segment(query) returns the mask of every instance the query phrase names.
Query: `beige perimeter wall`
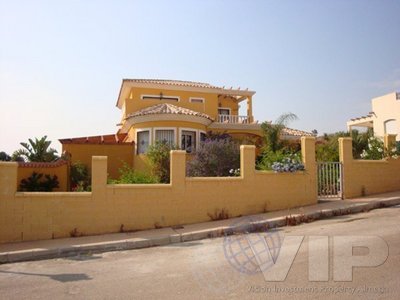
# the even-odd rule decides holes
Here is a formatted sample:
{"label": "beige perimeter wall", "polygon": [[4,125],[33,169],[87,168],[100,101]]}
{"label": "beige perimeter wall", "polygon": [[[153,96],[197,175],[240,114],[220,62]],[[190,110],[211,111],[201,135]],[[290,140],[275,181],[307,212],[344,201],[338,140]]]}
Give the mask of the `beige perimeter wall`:
{"label": "beige perimeter wall", "polygon": [[255,170],[255,146],[241,146],[241,177],[207,178],[185,178],[185,151],[171,151],[171,184],[107,185],[107,157],[92,157],[92,192],[58,192],[48,193],[16,192],[17,174],[17,163],[0,163],[0,242],[45,239],[69,237],[71,232],[85,235],[118,232],[123,224],[124,230],[136,230],[208,221],[210,220],[209,214],[224,209],[232,216],[246,215],[313,204],[317,203],[315,149],[315,141],[313,137],[302,138],[302,156],[307,171],[295,173],[260,172]]}
{"label": "beige perimeter wall", "polygon": [[352,142],[351,138],[339,138],[340,161],[343,163],[344,189],[344,197],[346,199],[374,194],[400,190],[400,159],[395,159],[389,158],[381,160],[359,160],[353,159],[352,152]]}

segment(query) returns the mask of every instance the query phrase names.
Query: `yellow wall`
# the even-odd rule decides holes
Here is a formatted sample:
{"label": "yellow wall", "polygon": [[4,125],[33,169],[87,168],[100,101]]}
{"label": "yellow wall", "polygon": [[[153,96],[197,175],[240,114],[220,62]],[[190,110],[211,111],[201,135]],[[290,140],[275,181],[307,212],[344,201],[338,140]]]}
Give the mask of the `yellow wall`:
{"label": "yellow wall", "polygon": [[18,175],[17,180],[18,184],[18,188],[19,190],[19,185],[22,179],[25,179],[31,176],[33,172],[40,173],[44,175],[48,174],[52,176],[55,175],[57,176],[59,183],[59,188],[53,190],[56,191],[68,191],[69,169],[68,164],[64,164],[57,167],[43,167],[39,168],[33,167],[23,167],[19,166],[18,169]]}
{"label": "yellow wall", "polygon": [[154,228],[156,223],[159,227],[210,221],[208,214],[213,214],[217,210],[226,209],[231,216],[245,215],[289,208],[317,203],[315,151],[315,139],[307,137],[302,139],[302,151],[306,172],[288,173],[259,172],[255,170],[255,146],[241,146],[241,177],[207,178],[185,178],[185,151],[171,151],[171,184],[107,185],[107,157],[92,157],[92,192],[76,193],[70,192],[62,193],[26,193],[16,192],[17,164],[0,162],[0,242],[57,238],[69,236],[71,231],[76,228],[77,232],[87,235],[114,232],[118,232],[122,223],[127,230],[134,230]]}
{"label": "yellow wall", "polygon": [[[218,96],[219,95],[215,94],[196,92],[173,90],[164,89],[132,88],[130,94],[130,98],[126,99],[126,114],[132,113],[140,110],[144,108],[156,105],[162,103],[169,103],[177,106],[187,108],[199,112],[205,113],[214,118],[217,116],[218,110]],[[181,98],[179,102],[167,100],[148,100],[150,99],[142,100],[140,95],[158,95],[162,92],[164,96],[177,96]],[[191,103],[189,100],[190,97],[204,98],[205,100],[204,104],[198,103]]]}
{"label": "yellow wall", "polygon": [[88,166],[89,170],[91,169],[92,160],[92,156],[108,156],[109,165],[108,166],[109,177],[115,179],[119,177],[118,169],[123,165],[125,161],[128,165],[133,166],[134,145],[130,144],[121,145],[121,144],[116,145],[100,144],[63,144],[63,152],[66,151],[71,154],[71,162],[73,163],[80,162]]}
{"label": "yellow wall", "polygon": [[234,98],[227,96],[222,95],[218,97],[218,106],[221,108],[229,108],[231,111],[231,115],[238,115],[238,111],[239,107],[237,102],[235,102]]}
{"label": "yellow wall", "polygon": [[400,159],[368,160],[359,160],[353,159],[352,152],[352,142],[351,138],[339,138],[340,161],[343,163],[344,189],[344,199],[386,192],[395,191],[400,189]]}

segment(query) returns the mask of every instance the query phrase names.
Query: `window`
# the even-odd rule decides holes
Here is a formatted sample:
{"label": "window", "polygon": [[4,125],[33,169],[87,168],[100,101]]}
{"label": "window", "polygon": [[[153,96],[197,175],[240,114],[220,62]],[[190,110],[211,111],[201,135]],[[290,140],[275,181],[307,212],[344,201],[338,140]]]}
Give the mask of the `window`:
{"label": "window", "polygon": [[195,103],[204,103],[204,98],[202,98],[190,97],[190,102]]}
{"label": "window", "polygon": [[397,134],[397,127],[396,120],[394,119],[389,119],[384,122],[384,133],[387,134]]}
{"label": "window", "polygon": [[206,133],[202,132],[200,132],[200,142],[204,142],[206,139]]}
{"label": "window", "polygon": [[230,109],[228,108],[221,108],[219,109],[218,110],[218,114],[221,115],[230,115]]}
{"label": "window", "polygon": [[150,139],[150,131],[148,130],[144,130],[146,131],[141,131],[137,132],[137,154],[141,154],[146,153],[147,150],[149,145]]}
{"label": "window", "polygon": [[158,94],[160,95],[141,95],[141,99],[144,100],[165,100],[174,101],[178,102],[179,101],[179,97],[177,96],[167,96],[163,95],[163,93]]}
{"label": "window", "polygon": [[156,129],[155,132],[155,140],[159,142],[163,142],[169,144],[170,146],[174,146],[175,144],[175,131],[173,130]]}
{"label": "window", "polygon": [[194,131],[183,130],[181,134],[181,148],[182,150],[186,150],[187,153],[191,153],[195,151],[196,147],[196,132]]}

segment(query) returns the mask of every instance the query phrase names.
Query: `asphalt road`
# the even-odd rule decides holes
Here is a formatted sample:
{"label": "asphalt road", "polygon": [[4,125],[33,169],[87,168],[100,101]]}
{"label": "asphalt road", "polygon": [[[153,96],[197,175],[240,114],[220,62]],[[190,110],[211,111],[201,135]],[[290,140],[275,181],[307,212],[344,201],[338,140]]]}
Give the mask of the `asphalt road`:
{"label": "asphalt road", "polygon": [[[256,243],[265,233],[246,236],[241,235],[172,245],[138,250],[114,252],[40,261],[0,265],[0,299],[7,299],[209,299],[223,299],[228,298],[239,299],[285,299],[289,297],[295,299],[397,299],[400,294],[400,206],[376,210],[366,213],[339,217],[291,227],[286,227],[272,234],[268,233],[268,237],[276,241],[288,241],[290,236],[304,236],[303,241],[285,280],[280,282],[267,282],[260,270],[254,263],[256,258],[248,247],[237,251],[238,242],[245,242]],[[362,240],[366,236],[382,237],[388,247],[388,256],[381,266],[374,267],[354,267],[352,281],[333,281],[332,239],[337,236],[357,236]],[[309,270],[309,245],[310,236],[329,236],[330,248],[329,280],[321,282],[310,282],[308,278]],[[353,255],[370,255],[365,248],[354,248]],[[323,258],[326,253],[322,248],[313,251],[315,257]],[[272,270],[267,266],[263,272],[267,273]]]}

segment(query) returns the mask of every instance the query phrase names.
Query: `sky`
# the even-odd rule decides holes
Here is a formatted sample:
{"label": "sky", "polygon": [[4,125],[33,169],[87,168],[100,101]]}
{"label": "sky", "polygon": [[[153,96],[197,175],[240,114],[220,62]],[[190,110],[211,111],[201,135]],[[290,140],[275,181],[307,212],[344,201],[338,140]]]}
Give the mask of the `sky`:
{"label": "sky", "polygon": [[57,139],[64,138],[115,133],[122,112],[115,106],[122,78],[146,78],[173,79],[206,82],[216,85],[254,90],[253,113],[258,121],[272,121],[284,113],[293,112],[300,118],[288,126],[309,131],[317,129],[320,134],[346,130],[346,120],[366,114],[371,110],[370,98],[400,90],[400,1],[379,0],[375,1],[336,0],[330,1],[209,0],[127,1],[117,0],[39,1],[0,0],[0,150],[10,154],[29,138],[46,136],[53,141],[52,146],[60,151],[61,145]]}

